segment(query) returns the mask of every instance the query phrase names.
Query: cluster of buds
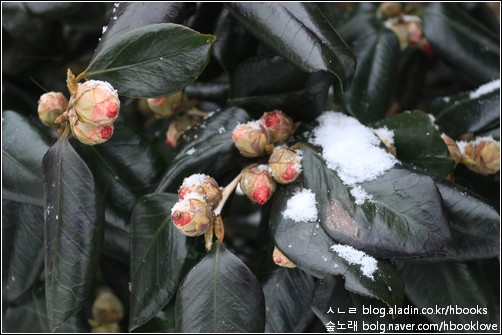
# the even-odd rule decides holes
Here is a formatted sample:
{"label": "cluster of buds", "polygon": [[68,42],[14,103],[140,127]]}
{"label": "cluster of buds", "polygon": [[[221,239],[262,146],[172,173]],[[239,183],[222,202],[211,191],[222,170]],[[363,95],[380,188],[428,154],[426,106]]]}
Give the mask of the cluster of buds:
{"label": "cluster of buds", "polygon": [[120,106],[120,103],[117,92],[109,83],[103,81],[91,80],[78,85],[76,91],[70,100],[70,108],[68,116],[72,132],[79,141],[85,144],[92,145],[104,143],[113,135],[113,122],[117,119]]}
{"label": "cluster of buds", "polygon": [[403,50],[409,46],[417,47],[421,49],[426,55],[430,55],[432,53],[432,49],[429,43],[423,33],[422,21],[418,16],[404,15],[401,10],[401,5],[398,3],[382,3],[379,8],[378,12],[379,16],[383,19],[386,27],[391,30],[397,35],[400,45],[401,50]]}
{"label": "cluster of buds", "polygon": [[460,148],[461,156],[460,162],[465,165],[469,169],[477,173],[485,175],[497,173],[500,169],[500,142],[488,137],[483,138],[470,142],[458,142]]}
{"label": "cluster of buds", "polygon": [[172,116],[181,113],[185,110],[186,98],[183,92],[178,92],[168,96],[164,96],[153,98],[148,98],[147,101],[148,105],[150,108],[158,118],[163,118]]}
{"label": "cluster of buds", "polygon": [[286,142],[293,133],[294,127],[293,121],[287,116],[279,110],[275,110],[264,114],[258,121],[251,121],[247,123],[238,125],[233,131],[232,138],[237,148],[243,156],[251,158],[263,156],[267,153],[270,154],[275,146]]}
{"label": "cluster of buds", "polygon": [[295,264],[290,260],[275,246],[273,252],[273,260],[275,264],[282,267],[291,268],[295,268],[297,264]]}
{"label": "cluster of buds", "polygon": [[58,92],[48,92],[41,96],[38,102],[38,114],[39,118],[44,125],[51,127],[58,128],[59,124],[55,122],[58,117],[65,112],[68,106],[68,100],[62,93]]}
{"label": "cluster of buds", "polygon": [[192,115],[188,115],[180,115],[172,120],[166,133],[166,145],[172,148],[176,147],[178,139],[183,133],[189,129],[194,125],[199,123],[201,120],[201,116]]}
{"label": "cluster of buds", "polygon": [[194,174],[184,180],[178,191],[179,201],[173,207],[171,211],[171,217],[174,224],[179,231],[185,235],[193,237],[205,234],[213,224],[216,216],[213,211],[222,199],[222,193],[217,183],[212,177],[202,174]]}
{"label": "cluster of buds", "polygon": [[101,291],[98,295],[92,307],[92,317],[94,318],[88,321],[92,328],[92,332],[99,333],[119,333],[121,330],[118,323],[121,321],[124,315],[123,305],[113,293],[109,291]]}

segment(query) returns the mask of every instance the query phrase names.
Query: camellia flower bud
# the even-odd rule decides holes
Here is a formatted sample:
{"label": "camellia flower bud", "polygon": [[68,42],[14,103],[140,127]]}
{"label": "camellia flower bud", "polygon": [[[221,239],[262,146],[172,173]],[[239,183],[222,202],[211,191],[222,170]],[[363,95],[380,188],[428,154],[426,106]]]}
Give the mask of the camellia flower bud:
{"label": "camellia flower bud", "polygon": [[380,4],[379,9],[379,13],[382,19],[387,19],[393,17],[395,17],[401,14],[401,4],[397,2],[384,2]]}
{"label": "camellia flower bud", "polygon": [[219,187],[215,179],[209,176],[202,174],[196,174],[184,179],[184,180],[178,191],[179,198],[182,200],[186,198],[190,193],[195,193],[202,197],[203,200],[212,208],[216,207],[222,198],[222,192]]}
{"label": "camellia flower bud", "polygon": [[123,306],[119,299],[110,291],[104,291],[100,292],[93,304],[92,309],[93,322],[96,326],[99,325],[113,323],[118,322],[122,319],[124,315]]}
{"label": "camellia flower bud", "polygon": [[275,264],[283,267],[290,268],[295,268],[296,266],[293,262],[288,259],[277,247],[274,247],[273,254],[273,259]]}
{"label": "camellia flower bud", "polygon": [[156,116],[161,117],[168,117],[175,114],[182,112],[184,108],[184,96],[182,92],[178,92],[171,95],[153,98],[147,98],[148,105],[153,112],[154,112]]}
{"label": "camellia flower bud", "polygon": [[272,176],[277,183],[283,184],[287,184],[292,182],[297,179],[301,172],[301,155],[297,152],[285,147],[277,147],[274,151],[270,157],[268,165],[271,171]]}
{"label": "camellia flower bud", "polygon": [[471,170],[477,173],[486,175],[495,173],[500,170],[500,142],[491,139],[488,138],[465,144],[462,144],[463,150],[461,161],[461,163],[467,166]]}
{"label": "camellia flower bud", "polygon": [[70,126],[73,133],[76,138],[81,142],[85,144],[90,145],[100,144],[106,142],[113,134],[114,129],[113,124],[108,124],[102,125],[89,123],[80,121],[78,117],[74,113],[70,113]]}
{"label": "camellia flower bud", "polygon": [[233,131],[232,138],[237,148],[243,156],[252,158],[261,156],[266,153],[266,149],[271,143],[269,132],[259,121],[252,121],[245,124],[238,125]]}
{"label": "camellia flower bud", "polygon": [[249,199],[261,205],[265,204],[270,198],[276,188],[276,184],[271,176],[267,165],[254,165],[243,170],[242,175],[240,182],[240,187],[243,192],[247,195]]}
{"label": "camellia flower bud", "polygon": [[409,32],[404,22],[403,21],[401,16],[393,18],[391,18],[385,21],[384,24],[387,28],[393,31],[396,35],[398,39],[400,46],[400,50],[404,50],[409,44]]}
{"label": "camellia flower bud", "polygon": [[176,147],[177,141],[180,136],[194,125],[200,122],[201,117],[195,117],[186,115],[182,115],[172,120],[167,131],[166,136],[166,144],[172,148]]}
{"label": "camellia flower bud", "polygon": [[294,125],[292,119],[287,116],[282,112],[277,110],[265,113],[260,119],[260,122],[266,127],[270,134],[271,138],[273,144],[281,144],[286,142],[293,133]]}
{"label": "camellia flower bud", "polygon": [[38,114],[39,118],[44,125],[56,128],[60,126],[54,122],[59,115],[66,111],[68,104],[68,100],[62,93],[58,92],[48,92],[41,96],[38,102]]}
{"label": "camellia flower bud", "polygon": [[174,205],[172,209],[172,220],[178,230],[185,235],[193,237],[202,235],[210,228],[214,220],[214,213],[208,204],[203,200],[201,196],[195,193],[191,193],[185,197],[185,198]]}
{"label": "camellia flower bud", "polygon": [[441,134],[441,137],[447,146],[449,152],[451,157],[454,161],[456,165],[460,163],[462,156],[462,154],[455,140],[454,140],[445,134]]}
{"label": "camellia flower bud", "polygon": [[77,115],[80,121],[88,123],[92,123],[101,125],[110,124],[114,122],[118,116],[120,105],[120,103],[117,92],[109,83],[102,81],[94,80],[90,80],[79,85],[73,101],[73,110]]}

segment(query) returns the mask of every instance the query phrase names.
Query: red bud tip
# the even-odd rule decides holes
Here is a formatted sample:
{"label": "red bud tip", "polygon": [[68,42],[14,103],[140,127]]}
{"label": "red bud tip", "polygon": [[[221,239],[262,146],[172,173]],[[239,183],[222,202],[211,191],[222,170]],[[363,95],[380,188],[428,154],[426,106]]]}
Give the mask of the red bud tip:
{"label": "red bud tip", "polygon": [[191,222],[192,219],[190,213],[185,212],[175,211],[172,216],[173,222],[178,226],[184,226]]}
{"label": "red bud tip", "polygon": [[281,178],[286,181],[289,181],[297,177],[298,175],[298,169],[296,168],[296,164],[289,163],[291,164],[287,164],[285,171],[281,174]]}
{"label": "red bud tip", "polygon": [[267,128],[273,127],[275,125],[279,124],[281,120],[277,113],[265,113],[262,118],[262,122],[264,123]]}
{"label": "red bud tip", "polygon": [[253,192],[252,196],[254,201],[261,205],[265,204],[269,198],[271,194],[271,189],[267,186],[260,186]]}
{"label": "red bud tip", "polygon": [[103,139],[107,139],[111,137],[113,133],[113,128],[109,125],[105,126],[103,126],[101,130],[101,136]]}

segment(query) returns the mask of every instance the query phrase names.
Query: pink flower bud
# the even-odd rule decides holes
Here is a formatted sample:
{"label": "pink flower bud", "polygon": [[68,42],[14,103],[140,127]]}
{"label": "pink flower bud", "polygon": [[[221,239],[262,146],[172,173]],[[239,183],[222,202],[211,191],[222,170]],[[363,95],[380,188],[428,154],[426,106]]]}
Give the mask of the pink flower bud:
{"label": "pink flower bud", "polygon": [[456,166],[461,161],[462,155],[458,146],[455,140],[454,140],[445,134],[441,134],[441,137],[447,146],[449,152],[451,157],[454,161]]}
{"label": "pink flower bud", "polygon": [[293,262],[288,259],[277,247],[274,247],[273,254],[273,259],[275,264],[282,267],[291,268],[295,268],[296,266]]}
{"label": "pink flower bud", "polygon": [[102,125],[109,124],[115,121],[118,116],[120,106],[120,102],[116,90],[107,82],[95,80],[90,80],[79,85],[75,96],[73,99],[73,110],[81,121],[91,123]]}
{"label": "pink flower bud", "polygon": [[164,96],[153,98],[148,98],[147,101],[149,108],[154,112],[157,117],[168,117],[175,114],[182,112],[184,108],[184,96],[182,92],[178,92],[168,96]]}
{"label": "pink flower bud", "polygon": [[56,128],[60,126],[54,122],[59,115],[66,111],[68,104],[68,100],[62,93],[58,92],[48,92],[41,96],[38,102],[38,114],[39,118],[44,125]]}
{"label": "pink flower bud", "polygon": [[461,163],[467,166],[471,170],[477,173],[485,175],[496,173],[500,170],[500,142],[493,140],[488,139],[470,143],[463,146],[463,151],[461,161]]}
{"label": "pink flower bud", "polygon": [[292,119],[287,116],[282,112],[278,110],[276,110],[266,113],[260,118],[260,122],[266,127],[270,134],[271,138],[273,144],[281,144],[286,142],[292,134],[294,126]]}
{"label": "pink flower bud", "polygon": [[234,130],[232,134],[232,138],[237,148],[243,156],[252,158],[261,156],[266,153],[266,149],[271,143],[269,133],[265,127],[258,121],[252,121],[245,124],[238,125]]}
{"label": "pink flower bud", "polygon": [[216,207],[222,198],[222,193],[215,179],[209,176],[202,174],[195,174],[187,178],[185,178],[178,192],[180,200],[182,200],[189,195],[193,193],[197,194],[212,208]]}
{"label": "pink flower bud", "polygon": [[194,125],[200,122],[201,118],[199,117],[194,117],[186,115],[182,115],[172,120],[167,131],[166,136],[166,144],[172,148],[176,147],[177,141],[180,136]]}
{"label": "pink flower bud", "polygon": [[202,198],[194,193],[193,192],[190,196],[176,203],[172,209],[172,221],[178,230],[185,235],[193,237],[202,235],[210,228],[214,220],[214,214],[212,210]]}
{"label": "pink flower bud", "polygon": [[113,124],[103,125],[96,124],[84,122],[78,119],[77,115],[74,112],[70,111],[70,125],[72,132],[77,139],[81,142],[85,144],[90,145],[100,144],[106,142],[113,134],[114,129]]}
{"label": "pink flower bud", "polygon": [[284,147],[280,147],[275,149],[271,156],[270,156],[268,165],[271,171],[272,176],[277,183],[283,184],[287,184],[292,182],[297,179],[301,172],[301,156],[296,152],[288,148]]}
{"label": "pink flower bud", "polygon": [[254,165],[244,169],[242,175],[240,182],[240,187],[244,194],[252,201],[262,205],[266,203],[269,200],[276,188],[276,184],[271,176],[267,165]]}

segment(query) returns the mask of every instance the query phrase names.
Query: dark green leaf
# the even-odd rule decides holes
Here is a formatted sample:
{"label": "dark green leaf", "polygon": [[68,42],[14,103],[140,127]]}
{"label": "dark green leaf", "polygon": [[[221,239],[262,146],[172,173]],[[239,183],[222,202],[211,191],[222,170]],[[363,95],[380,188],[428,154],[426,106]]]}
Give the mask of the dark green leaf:
{"label": "dark green leaf", "polygon": [[65,2],[29,2],[24,4],[26,8],[32,15],[37,16],[44,17],[45,19],[50,18],[59,18],[73,14],[79,11],[83,10],[83,3]]}
{"label": "dark green leaf", "polygon": [[500,75],[500,51],[499,36],[465,13],[457,4],[451,3],[431,3],[422,14],[424,33],[432,48],[445,62],[458,72],[463,74],[469,79],[479,84],[495,79],[498,79]]}
{"label": "dark green leaf", "polygon": [[[404,279],[407,297],[419,308],[437,308],[445,310],[451,308],[448,313],[433,313],[425,315],[431,322],[440,323],[444,321],[460,324],[473,322],[486,323],[498,323],[500,287],[498,283],[500,282],[500,264],[496,261],[478,261],[466,263],[452,262],[429,264],[420,264],[401,262],[397,264]],[[463,312],[457,312],[455,308],[460,308]],[[498,291],[492,288],[497,287]]]}
{"label": "dark green leaf", "polygon": [[349,87],[355,70],[356,62],[354,56],[351,51],[315,3],[269,3],[235,2],[225,4],[231,13],[257,38],[281,56],[294,64],[302,70],[308,72],[327,71],[337,76],[343,91]]}
{"label": "dark green leaf", "polygon": [[264,112],[276,109],[282,110],[296,120],[311,120],[319,115],[326,105],[328,90],[332,83],[332,76],[325,73],[315,73],[311,74],[300,71],[292,64],[279,57],[272,58],[251,58],[239,64],[231,76],[231,98],[228,104],[239,106],[254,114],[258,119]]}
{"label": "dark green leaf", "polygon": [[199,332],[218,333],[241,332],[263,332],[265,325],[265,306],[263,294],[261,287],[255,276],[242,261],[225,248],[222,244],[216,242],[211,252],[198,263],[186,276],[178,291],[176,302],[176,332]]}
{"label": "dark green leaf", "polygon": [[241,165],[245,161],[236,149],[231,137],[233,129],[240,123],[244,123],[250,120],[250,116],[243,110],[239,108],[234,107],[226,109],[206,118],[202,123],[189,129],[182,137],[179,151],[172,161],[157,188],[157,192],[176,192],[183,180],[185,178],[195,173],[204,173],[210,175],[215,178],[226,174],[236,167]]}
{"label": "dark green leaf", "polygon": [[281,268],[276,270],[263,287],[265,297],[266,311],[266,316],[265,333],[302,333],[312,321],[314,316],[310,307],[315,285],[315,281],[313,277],[297,268],[293,269]]}
{"label": "dark green leaf", "polygon": [[[397,272],[388,262],[377,260],[377,268],[372,277],[363,274],[360,265],[350,263],[330,248],[337,243],[326,234],[317,221],[297,223],[290,219],[285,219],[281,213],[285,210],[287,201],[300,183],[295,183],[278,189],[274,197],[272,212],[277,214],[272,216],[270,223],[271,232],[279,249],[302,270],[317,277],[322,278],[328,275],[343,275],[345,279],[345,287],[350,291],[370,297],[377,298],[392,306],[401,304],[404,292],[402,283]],[[316,171],[314,170],[306,170],[304,164],[304,171]],[[320,202],[316,193],[316,200]],[[304,161],[306,155],[304,152]]]}
{"label": "dark green leaf", "polygon": [[304,187],[315,193],[319,211],[320,223],[328,235],[338,242],[349,245],[377,257],[393,258],[400,257],[410,257],[444,251],[451,241],[451,235],[441,202],[441,197],[433,179],[429,176],[400,167],[394,167],[372,181],[363,182],[360,187],[373,198],[357,206],[349,188],[341,182],[335,171],[328,169],[323,158],[308,146],[302,146],[303,153],[303,172],[301,178]]}
{"label": "dark green leaf", "polygon": [[398,39],[394,33],[386,28],[374,15],[368,17],[369,21],[365,23],[366,28],[362,34],[358,34],[356,39],[351,43],[351,47],[355,54],[358,65],[350,89],[343,94],[340,89],[335,89],[336,99],[343,107],[344,109],[363,123],[367,123],[373,121],[383,118],[389,107],[396,77],[400,52]]}
{"label": "dark green leaf", "polygon": [[59,327],[70,317],[80,311],[92,287],[94,276],[99,258],[100,250],[103,234],[104,214],[98,189],[91,171],[71,146],[66,135],[57,141],[49,150],[43,159],[44,177],[44,190],[46,202],[45,221],[45,262],[47,302],[49,328],[52,332]]}
{"label": "dark green leaf", "polygon": [[[400,111],[412,110],[419,104],[422,97],[422,90],[425,84],[426,76],[428,72],[429,59],[421,49],[414,47],[408,47],[402,51],[399,58],[399,63],[394,86],[393,99],[398,105]],[[391,104],[391,108],[395,106]]]}
{"label": "dark green leaf", "polygon": [[228,81],[216,81],[207,83],[205,82],[198,82],[193,84],[186,87],[185,93],[189,99],[205,100],[214,101],[222,105],[226,103],[228,96],[229,89],[229,85]]}
{"label": "dark green leaf", "polygon": [[3,176],[2,182],[3,198],[32,205],[43,206],[43,183],[42,158],[49,148],[50,144],[50,138],[32,124],[25,116],[11,111],[6,111],[1,114],[3,119],[2,126],[2,172]]}
{"label": "dark green leaf", "polygon": [[448,149],[439,132],[428,115],[420,111],[413,111],[399,114],[385,119],[374,124],[374,128],[386,127],[394,132],[394,143],[398,159],[423,169],[439,177],[445,177],[453,171],[454,166],[454,162],[449,153]]}
{"label": "dark green leaf", "polygon": [[14,301],[23,295],[37,280],[43,268],[44,261],[43,244],[43,228],[44,214],[42,206],[36,206],[29,204],[2,199],[2,255],[3,259],[2,264],[3,278],[2,276],[3,298],[9,301]]}
{"label": "dark green leaf", "polygon": [[483,95],[471,97],[474,91],[453,96],[440,98],[435,99],[431,105],[431,111],[436,117],[436,123],[440,125],[448,135],[454,138],[458,138],[465,133],[481,133],[496,127],[500,124],[500,86],[491,91]]}
{"label": "dark green leaf", "polygon": [[169,194],[153,194],[142,197],[134,208],[131,220],[130,240],[131,244],[131,279],[132,283],[130,320],[129,329],[135,329],[153,317],[164,307],[174,295],[181,279],[183,265],[187,256],[189,247],[188,238],[179,232],[171,221],[171,209],[178,200],[177,195]]}
{"label": "dark green leaf", "polygon": [[132,330],[131,332],[136,333],[175,333],[175,302],[173,298],[169,303],[164,309],[159,312],[151,319],[143,325],[137,328]]}
{"label": "dark green leaf", "polygon": [[83,77],[108,81],[118,90],[119,94],[132,97],[154,97],[171,94],[181,90],[190,83],[195,80],[205,67],[209,59],[211,46],[215,39],[213,35],[203,35],[183,26],[169,23],[161,23],[144,26],[133,30],[118,37],[104,46],[81,75]]}

